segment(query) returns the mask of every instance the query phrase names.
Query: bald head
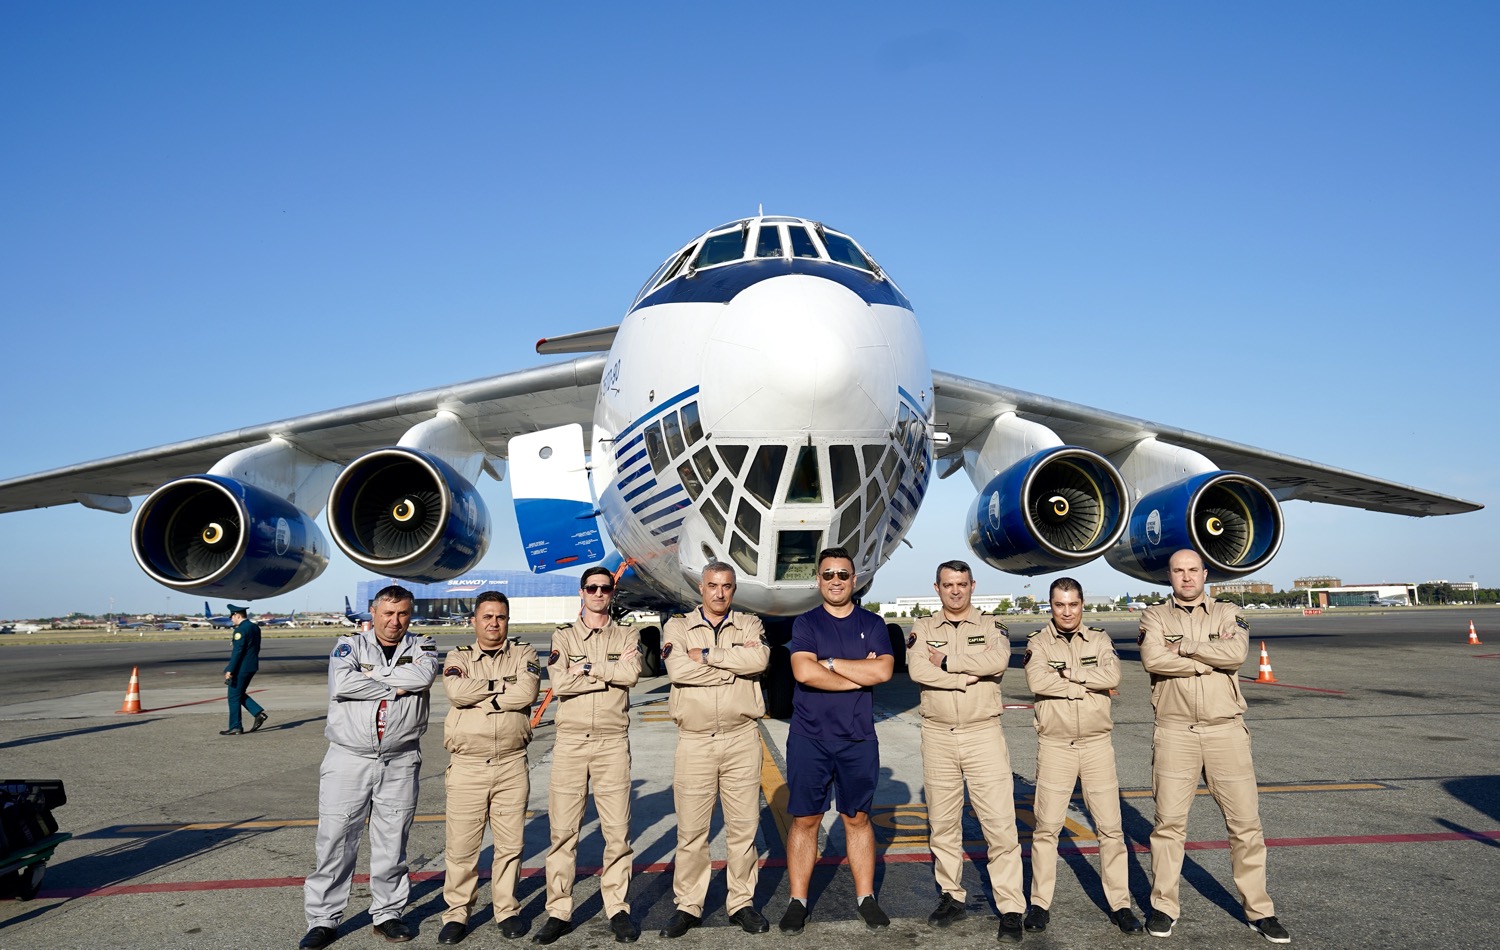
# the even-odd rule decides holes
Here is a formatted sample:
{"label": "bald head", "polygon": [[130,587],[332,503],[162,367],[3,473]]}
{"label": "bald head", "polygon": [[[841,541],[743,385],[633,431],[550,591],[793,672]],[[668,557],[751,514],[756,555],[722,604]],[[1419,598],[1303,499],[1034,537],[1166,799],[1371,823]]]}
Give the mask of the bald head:
{"label": "bald head", "polygon": [[1174,594],[1180,603],[1197,603],[1203,598],[1207,573],[1200,555],[1192,549],[1182,549],[1173,553],[1169,560],[1169,578]]}

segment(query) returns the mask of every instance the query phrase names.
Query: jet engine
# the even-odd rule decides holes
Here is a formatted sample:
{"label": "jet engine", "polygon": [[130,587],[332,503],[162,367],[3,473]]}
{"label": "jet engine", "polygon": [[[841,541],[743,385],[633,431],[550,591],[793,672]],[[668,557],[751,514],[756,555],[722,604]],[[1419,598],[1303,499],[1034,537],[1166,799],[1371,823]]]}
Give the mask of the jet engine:
{"label": "jet engine", "polygon": [[474,567],[487,551],[489,523],[487,508],[474,486],[442,459],[428,453],[404,447],[389,447],[369,453],[349,464],[336,479],[329,495],[328,522],[334,542],[357,564],[370,571],[428,584],[457,577]]}
{"label": "jet engine", "polygon": [[1087,449],[1056,445],[1017,461],[991,479],[972,504],[967,519],[969,547],[982,561],[1000,570],[1027,576],[1071,568],[1095,558],[1116,542],[1125,528],[1126,489],[1120,474],[1105,458]]}
{"label": "jet engine", "polygon": [[1224,580],[1250,575],[1267,565],[1278,551],[1284,533],[1279,503],[1262,483],[1244,474],[1213,470],[1194,475],[1146,494],[1135,503],[1126,534],[1106,556],[1110,564],[1121,572],[1147,582],[1167,584],[1169,556],[1180,549],[1191,548],[1200,554],[1212,580]]}
{"label": "jet engine", "polygon": [[141,505],[132,523],[131,540],[136,563],[154,580],[179,592],[252,600],[272,596],[299,588],[321,574],[328,562],[326,540],[314,520],[290,502],[267,491],[227,477],[206,474],[183,477],[159,486]]}

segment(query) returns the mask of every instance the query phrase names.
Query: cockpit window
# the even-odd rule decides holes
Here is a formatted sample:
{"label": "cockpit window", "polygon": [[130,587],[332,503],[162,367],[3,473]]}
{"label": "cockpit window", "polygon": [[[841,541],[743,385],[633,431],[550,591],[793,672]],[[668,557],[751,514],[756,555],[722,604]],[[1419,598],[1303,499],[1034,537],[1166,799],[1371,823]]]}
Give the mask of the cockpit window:
{"label": "cockpit window", "polygon": [[780,233],[780,229],[774,225],[770,225],[763,223],[759,231],[755,254],[756,258],[774,258],[783,256]]}
{"label": "cockpit window", "polygon": [[690,245],[662,264],[642,288],[637,297],[637,302],[679,272],[693,249],[693,245]]}
{"label": "cockpit window", "polygon": [[694,263],[695,268],[703,268],[741,259],[744,255],[746,234],[742,229],[710,236],[705,240]]}
{"label": "cockpit window", "polygon": [[815,448],[810,446],[803,446],[799,450],[788,487],[785,500],[789,503],[817,503],[822,501],[821,485],[817,452]]}
{"label": "cockpit window", "polygon": [[791,226],[787,229],[790,237],[793,256],[799,258],[811,258],[815,259],[820,256],[816,246],[804,227],[800,226]]}
{"label": "cockpit window", "polygon": [[745,477],[744,487],[764,505],[770,505],[779,481],[787,449],[785,445],[763,445],[758,450]]}
{"label": "cockpit window", "polygon": [[848,265],[868,272],[872,270],[870,262],[851,239],[838,233],[824,230],[821,235],[831,259],[839,263]]}

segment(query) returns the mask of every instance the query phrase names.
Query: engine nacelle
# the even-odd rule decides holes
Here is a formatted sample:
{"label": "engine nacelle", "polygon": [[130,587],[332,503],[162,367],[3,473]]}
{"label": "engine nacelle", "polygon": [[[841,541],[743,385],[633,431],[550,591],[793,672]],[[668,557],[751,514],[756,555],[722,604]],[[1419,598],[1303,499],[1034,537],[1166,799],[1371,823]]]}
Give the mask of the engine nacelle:
{"label": "engine nacelle", "polygon": [[1233,472],[1215,471],[1197,474],[1144,495],[1135,504],[1126,534],[1106,557],[1116,570],[1141,580],[1161,584],[1169,583],[1168,561],[1173,553],[1187,547],[1199,553],[1212,580],[1227,580],[1252,574],[1268,564],[1280,548],[1284,526],[1278,502],[1264,485],[1249,476]]}
{"label": "engine nacelle", "polygon": [[421,583],[431,583],[457,577],[474,567],[487,551],[489,524],[487,508],[474,486],[439,457],[413,449],[393,446],[371,452],[350,463],[335,480],[328,501],[328,523],[334,541],[355,563],[369,571]]}
{"label": "engine nacelle", "polygon": [[982,561],[1002,571],[1032,575],[1076,567],[1102,554],[1120,537],[1125,528],[1126,490],[1122,477],[1106,459],[1090,450],[1060,445],[1040,451],[1009,466],[989,482],[972,503],[967,519],[969,547]]}
{"label": "engine nacelle", "polygon": [[328,564],[326,541],[316,522],[293,504],[265,490],[223,476],[197,475],[176,479],[157,488],[141,505],[132,522],[131,539],[135,560],[152,579],[176,591],[251,600],[277,595],[299,588],[319,576]]}

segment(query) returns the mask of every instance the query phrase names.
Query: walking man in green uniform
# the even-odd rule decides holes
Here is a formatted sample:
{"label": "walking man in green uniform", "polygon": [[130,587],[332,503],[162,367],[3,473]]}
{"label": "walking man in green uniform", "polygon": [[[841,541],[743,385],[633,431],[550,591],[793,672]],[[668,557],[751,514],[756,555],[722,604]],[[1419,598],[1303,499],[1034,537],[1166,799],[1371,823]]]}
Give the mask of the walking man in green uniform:
{"label": "walking man in green uniform", "polygon": [[231,620],[235,623],[232,636],[232,652],[224,671],[229,710],[228,728],[218,734],[226,736],[237,736],[243,734],[241,708],[250,713],[254,722],[249,731],[257,731],[269,719],[268,714],[260,704],[248,694],[250,682],[257,670],[261,645],[261,628],[250,620],[248,607],[230,604],[228,608]]}
{"label": "walking man in green uniform", "polygon": [[1140,658],[1151,679],[1151,697],[1155,715],[1152,768],[1155,823],[1150,838],[1152,865],[1151,911],[1145,928],[1154,937],[1168,937],[1180,912],[1178,897],[1188,815],[1201,777],[1222,813],[1228,831],[1233,875],[1250,928],[1274,943],[1290,943],[1290,936],[1278,919],[1266,888],[1266,852],[1249,734],[1242,717],[1247,707],[1239,686],[1239,670],[1248,655],[1249,624],[1235,604],[1206,596],[1206,569],[1200,556],[1190,548],[1175,552],[1168,561],[1173,597],[1144,611],[1140,626]]}
{"label": "walking man in green uniform", "polygon": [[1076,781],[1082,780],[1083,793],[1098,839],[1102,882],[1112,921],[1125,934],[1139,934],[1143,925],[1130,908],[1126,846],[1123,835],[1116,763],[1112,740],[1111,692],[1120,682],[1120,665],[1111,641],[1104,629],[1082,626],[1082,587],[1074,578],[1062,577],[1052,583],[1049,594],[1051,621],[1029,637],[1024,663],[1027,683],[1035,698],[1034,714],[1039,743],[1031,856],[1032,880],[1031,904],[1024,922],[1026,931],[1040,932],[1047,928],[1056,879],[1057,843]]}

